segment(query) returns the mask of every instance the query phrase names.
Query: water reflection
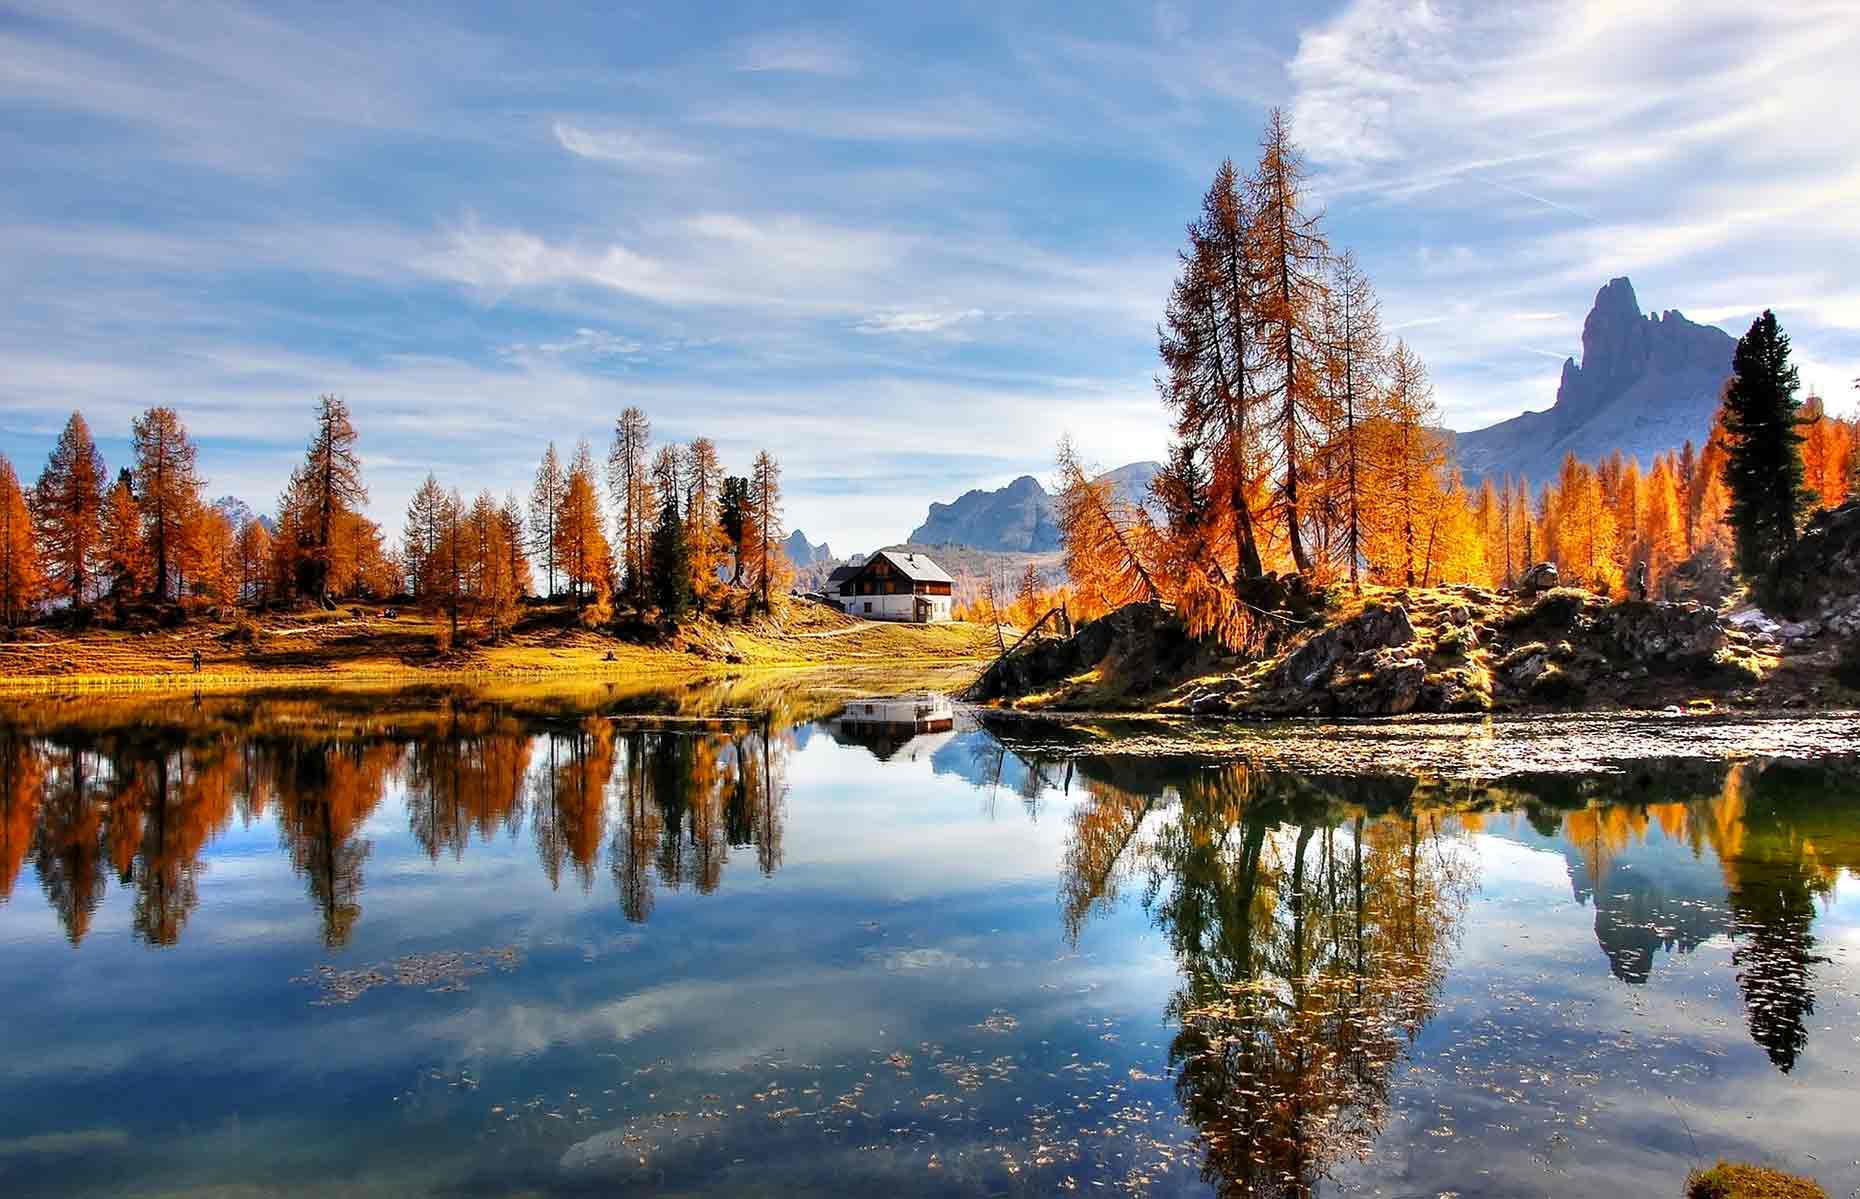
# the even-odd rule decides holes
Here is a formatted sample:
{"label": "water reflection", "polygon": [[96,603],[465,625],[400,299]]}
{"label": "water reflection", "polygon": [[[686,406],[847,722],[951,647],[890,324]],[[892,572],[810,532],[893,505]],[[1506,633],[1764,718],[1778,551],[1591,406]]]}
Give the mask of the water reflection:
{"label": "water reflection", "polygon": [[111,881],[134,892],[132,933],[151,946],[175,945],[196,905],[205,849],[237,817],[248,823],[269,816],[320,920],[322,940],[330,949],[347,945],[364,911],[365,867],[374,847],[366,828],[391,793],[398,792],[412,841],[431,859],[462,859],[473,842],[529,834],[539,866],[553,889],[567,881],[589,893],[605,858],[627,920],[646,921],[659,890],[716,891],[732,852],[750,852],[765,876],[782,861],[783,763],[793,739],[770,712],[682,725],[604,715],[541,719],[492,706],[448,705],[439,719],[380,712],[364,726],[306,720],[298,705],[235,702],[201,713],[202,724],[190,729],[145,722],[100,734],[81,727],[0,730],[0,903],[9,896],[28,857],[71,945],[81,944]]}
{"label": "water reflection", "polygon": [[[918,1111],[923,1144],[953,1144],[948,1087],[976,1097],[972,1119],[992,1135],[1012,1118],[980,1097],[986,1066],[1028,1093],[1041,1150],[1016,1161],[1080,1163],[1080,1139],[1117,1127],[1145,1081],[1182,1115],[1201,1180],[1221,1194],[1311,1196],[1398,1135],[1405,1064],[1421,1060],[1429,1030],[1452,1024],[1448,991],[1495,842],[1564,866],[1592,970],[1620,993],[1653,993],[1673,958],[1729,942],[1727,1000],[1742,1007],[1756,1069],[1773,1080],[1844,1046],[1816,1031],[1816,1002],[1834,968],[1816,926],[1843,872],[1860,872],[1860,799],[1850,764],[1658,762],[1637,773],[1524,777],[1484,784],[1422,777],[1295,774],[1185,758],[1104,757],[1008,747],[929,696],[859,701],[690,689],[673,696],[506,702],[453,693],[348,702],[286,697],[207,700],[194,709],[73,707],[11,713],[0,727],[0,903],[34,876],[66,941],[80,947],[112,886],[136,942],[166,948],[188,937],[218,841],[237,827],[275,830],[295,920],[335,950],[396,919],[392,882],[368,880],[414,863],[516,858],[525,879],[574,899],[611,885],[620,917],[689,934],[668,894],[695,891],[709,920],[751,928],[719,953],[683,955],[661,1001],[565,987],[564,1022],[657,1020],[709,992],[682,979],[688,969],[769,997],[814,987],[785,1016],[829,1002],[923,1023],[908,1039],[873,1048],[879,1076],[898,1088],[934,1060],[935,1091],[857,1103],[873,1064],[846,1051],[848,1079],[762,1082],[750,1097],[793,1120],[796,1112],[895,1139],[899,1111]],[[1059,1057],[1034,997],[1008,991],[1030,1033],[1020,1044],[1011,1014],[961,1005],[997,958],[1017,977],[1122,920],[1147,922],[1174,967],[1142,1003],[1162,1032],[1147,1063]],[[946,827],[914,824],[934,802],[890,802],[936,775],[960,777],[961,822],[1006,821],[1052,852],[1025,871],[1058,897],[1028,931],[1011,906],[982,910],[973,874],[925,890],[925,927],[967,939],[962,945],[885,939],[907,927],[902,884],[858,897],[860,921],[834,910],[856,858],[906,848],[957,875]],[[731,885],[782,871],[790,840],[819,906],[785,916],[728,902]],[[820,760],[853,783],[790,821],[790,777]],[[678,1101],[726,1118],[744,1100],[710,1077]],[[1012,1184],[974,1165],[977,1189],[1049,1191],[1071,1175],[1029,1173]],[[756,959],[738,980],[728,954],[771,954],[800,936],[823,938],[796,963]],[[441,950],[470,965],[518,960],[503,939]],[[1158,1178],[1192,1155],[1160,1133],[1143,1145]],[[1037,1094],[1038,1080],[1101,1069],[1080,1095]],[[1002,927],[1033,942],[1031,952],[1001,948]],[[843,1106],[802,1106],[810,1087]],[[1102,1142],[1107,1163],[1132,1146]],[[960,966],[963,982],[928,981]]]}

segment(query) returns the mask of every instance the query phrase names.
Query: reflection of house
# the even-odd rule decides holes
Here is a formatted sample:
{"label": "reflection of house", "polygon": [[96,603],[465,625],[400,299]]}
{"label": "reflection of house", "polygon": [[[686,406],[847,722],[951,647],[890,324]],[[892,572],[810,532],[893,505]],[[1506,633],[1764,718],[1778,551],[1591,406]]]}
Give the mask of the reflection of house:
{"label": "reflection of house", "polygon": [[837,742],[864,746],[881,760],[888,760],[902,752],[909,758],[939,748],[954,734],[954,711],[948,696],[921,694],[854,701],[828,723],[829,730]]}
{"label": "reflection of house", "polygon": [[846,612],[870,619],[926,623],[952,619],[952,579],[939,565],[924,555],[900,551],[879,551],[857,567],[836,570],[829,580],[829,592]]}

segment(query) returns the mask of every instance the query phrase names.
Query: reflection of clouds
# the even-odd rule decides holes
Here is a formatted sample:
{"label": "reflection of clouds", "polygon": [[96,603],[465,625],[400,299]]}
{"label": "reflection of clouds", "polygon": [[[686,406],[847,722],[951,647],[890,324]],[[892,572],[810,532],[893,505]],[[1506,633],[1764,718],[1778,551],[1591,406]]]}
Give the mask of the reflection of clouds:
{"label": "reflection of clouds", "polygon": [[991,964],[941,949],[924,948],[886,952],[868,951],[868,956],[887,970],[956,970],[987,969]]}

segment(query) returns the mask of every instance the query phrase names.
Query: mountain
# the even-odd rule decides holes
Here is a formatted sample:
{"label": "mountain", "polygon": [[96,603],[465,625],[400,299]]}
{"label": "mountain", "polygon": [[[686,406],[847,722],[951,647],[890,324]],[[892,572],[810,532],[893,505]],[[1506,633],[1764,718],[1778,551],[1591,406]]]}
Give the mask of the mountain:
{"label": "mountain", "polygon": [[810,566],[832,560],[833,556],[827,543],[816,545],[810,544],[803,532],[797,529],[783,542],[783,547],[790,562],[798,568]]}
{"label": "mountain", "polygon": [[267,515],[257,514],[242,500],[235,496],[227,495],[213,501],[210,506],[222,514],[235,531],[242,527],[246,521],[254,519],[269,533],[276,534],[276,522]]}
{"label": "mountain", "polygon": [[[971,490],[950,504],[932,502],[925,522],[912,532],[908,543],[923,546],[953,544],[984,550],[1043,554],[1059,549],[1060,538],[1053,511],[1053,499],[1036,478],[1021,476],[995,491]],[[1111,482],[1117,495],[1129,502],[1148,504],[1148,486],[1161,468],[1159,463],[1139,460],[1098,477]]]}
{"label": "mountain", "polygon": [[1694,323],[1675,310],[1643,316],[1630,280],[1622,276],[1600,289],[1582,330],[1582,360],[1566,359],[1554,404],[1546,411],[1528,412],[1486,428],[1456,435],[1457,459],[1469,484],[1488,476],[1521,475],[1536,484],[1553,479],[1566,453],[1591,462],[1616,450],[1648,464],[1656,454],[1679,447],[1688,438],[1701,446],[1709,432],[1724,380],[1729,376],[1735,340],[1720,328]]}

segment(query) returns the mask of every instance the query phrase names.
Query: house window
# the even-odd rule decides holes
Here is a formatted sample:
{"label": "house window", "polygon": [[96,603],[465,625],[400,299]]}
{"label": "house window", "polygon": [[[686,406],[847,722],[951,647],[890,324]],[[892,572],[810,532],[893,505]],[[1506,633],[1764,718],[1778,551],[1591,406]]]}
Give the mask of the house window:
{"label": "house window", "polygon": [[868,614],[872,612],[872,604],[869,600],[863,603],[863,609],[864,613]]}

